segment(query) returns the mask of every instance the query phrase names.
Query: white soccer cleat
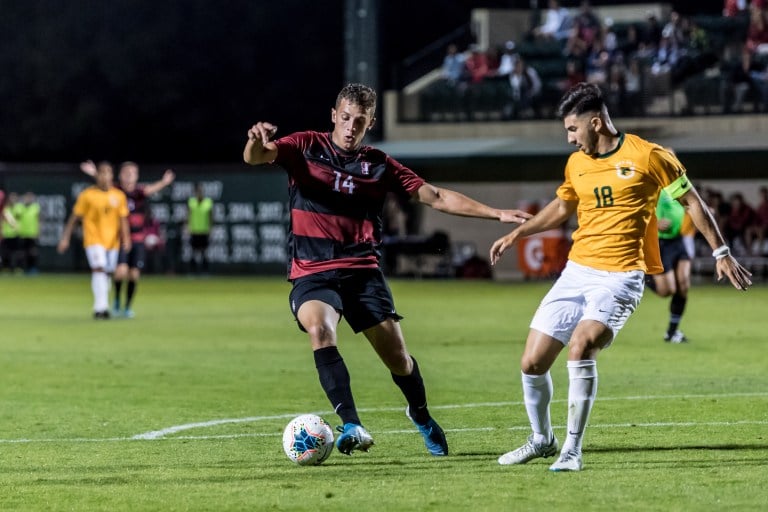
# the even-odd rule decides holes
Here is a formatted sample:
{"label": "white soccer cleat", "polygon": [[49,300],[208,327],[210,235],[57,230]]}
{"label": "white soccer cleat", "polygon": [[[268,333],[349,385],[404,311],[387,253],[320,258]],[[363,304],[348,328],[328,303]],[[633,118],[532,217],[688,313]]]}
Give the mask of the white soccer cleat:
{"label": "white soccer cleat", "polygon": [[581,452],[569,450],[561,454],[557,461],[550,466],[550,471],[559,472],[569,472],[580,471],[582,468],[582,456]]}
{"label": "white soccer cleat", "polygon": [[524,464],[536,458],[543,458],[552,456],[556,454],[559,448],[557,438],[553,435],[551,441],[547,444],[536,444],[533,442],[534,434],[531,434],[525,444],[517,449],[506,453],[499,457],[498,463],[502,465],[507,465]]}
{"label": "white soccer cleat", "polygon": [[677,330],[670,336],[667,332],[664,336],[664,341],[671,343],[684,343],[688,341],[687,337],[685,335],[682,331]]}

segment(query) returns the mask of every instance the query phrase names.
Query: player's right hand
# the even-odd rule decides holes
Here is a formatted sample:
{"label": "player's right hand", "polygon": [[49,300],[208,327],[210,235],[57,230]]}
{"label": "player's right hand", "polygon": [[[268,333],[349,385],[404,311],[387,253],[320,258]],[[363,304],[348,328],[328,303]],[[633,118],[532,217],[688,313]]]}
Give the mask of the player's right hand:
{"label": "player's right hand", "polygon": [[61,254],[62,254],[67,251],[67,250],[69,246],[69,241],[67,240],[60,240],[57,246],[57,252]]}
{"label": "player's right hand", "polygon": [[248,138],[252,141],[260,140],[262,145],[266,145],[275,134],[278,127],[268,122],[256,122],[248,131]]}

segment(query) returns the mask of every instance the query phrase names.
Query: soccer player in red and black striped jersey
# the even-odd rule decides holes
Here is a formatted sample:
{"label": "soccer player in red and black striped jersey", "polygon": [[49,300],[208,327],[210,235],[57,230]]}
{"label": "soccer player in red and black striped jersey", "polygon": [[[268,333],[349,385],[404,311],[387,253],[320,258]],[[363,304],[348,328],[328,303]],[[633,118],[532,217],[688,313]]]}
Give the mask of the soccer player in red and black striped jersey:
{"label": "soccer player in red and black striped jersey", "polygon": [[257,122],[248,131],[248,139],[244,149],[244,160],[251,165],[273,163],[284,168],[288,174],[291,223],[288,241],[288,277],[293,285],[288,301],[300,328],[309,334],[320,382],[329,400],[344,424],[336,444],[341,453],[349,454],[354,450],[367,451],[374,441],[361,424],[352,395],[348,370],[337,348],[337,324],[343,316],[356,333],[363,332],[403,393],[408,404],[406,413],[418,428],[430,453],[436,456],[448,455],[448,447],[444,432],[429,414],[424,384],[416,361],[407,350],[390,290],[380,269],[382,216],[386,195],[390,192],[411,197],[437,210],[456,215],[520,223],[531,216],[519,210],[498,210],[459,193],[429,184],[411,170],[378,149],[363,144],[364,135],[375,123],[376,91],[364,85],[350,83],[341,90],[331,111],[332,133],[310,131],[295,133],[271,141],[278,127],[268,122]]}

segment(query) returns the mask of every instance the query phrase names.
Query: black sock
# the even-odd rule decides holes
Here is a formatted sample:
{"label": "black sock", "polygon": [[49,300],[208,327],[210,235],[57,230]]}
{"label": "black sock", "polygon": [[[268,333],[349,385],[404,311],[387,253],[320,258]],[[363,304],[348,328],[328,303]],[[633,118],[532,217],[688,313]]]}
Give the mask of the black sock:
{"label": "black sock", "polygon": [[408,403],[410,416],[417,424],[424,425],[429,421],[430,415],[427,407],[427,403],[425,387],[416,360],[412,356],[413,366],[413,370],[411,374],[406,376],[392,375],[393,380],[401,390],[405,397]]}
{"label": "black sock", "polygon": [[125,305],[126,309],[129,309],[131,305],[133,297],[135,293],[137,282],[133,280],[129,280],[127,286],[126,302]]}
{"label": "black sock", "polygon": [[120,304],[120,298],[122,285],[123,281],[121,280],[114,280],[115,293],[115,297],[114,302],[116,307],[119,308]]}
{"label": "black sock", "polygon": [[348,423],[361,424],[356,410],[350,384],[350,376],[342,357],[335,346],[330,346],[313,351],[320,382],[334,410],[345,424]]}
{"label": "black sock", "polygon": [[678,327],[686,305],[687,297],[676,292],[672,297],[670,304],[670,321],[667,333],[671,335],[675,333]]}

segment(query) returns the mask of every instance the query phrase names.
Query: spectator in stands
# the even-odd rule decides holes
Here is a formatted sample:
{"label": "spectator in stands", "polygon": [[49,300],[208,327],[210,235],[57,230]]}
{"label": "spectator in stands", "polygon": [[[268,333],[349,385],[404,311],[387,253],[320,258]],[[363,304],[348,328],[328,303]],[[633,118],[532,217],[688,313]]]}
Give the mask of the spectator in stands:
{"label": "spectator in stands", "polygon": [[749,76],[752,87],[756,90],[759,100],[759,112],[768,112],[768,66],[765,62],[761,63],[753,60],[753,65],[750,69]]}
{"label": "spectator in stands", "polygon": [[746,243],[747,249],[750,254],[763,255],[766,253],[764,245],[765,240],[768,233],[768,187],[764,186],[760,188],[761,201],[755,211],[755,215],[752,223],[747,230],[746,235]]}
{"label": "spectator in stands", "polygon": [[586,72],[587,82],[595,84],[602,88],[605,87],[608,81],[611,64],[612,64],[610,55],[603,45],[602,40],[598,39],[593,44],[587,56],[586,63]]}
{"label": "spectator in stands", "polygon": [[754,224],[755,216],[754,210],[745,202],[742,194],[738,192],[731,194],[729,199],[730,205],[730,213],[725,217],[723,227],[723,234],[729,244],[736,252],[747,253],[746,234],[748,227]]}
{"label": "spectator in stands", "polygon": [[722,13],[724,17],[734,17],[743,16],[747,15],[747,0],[725,0],[723,9]]}
{"label": "spectator in stands", "polygon": [[457,45],[452,43],[448,45],[443,61],[441,71],[441,77],[452,85],[456,85],[466,79],[466,73],[465,58],[464,54],[459,52]]}
{"label": "spectator in stands", "polygon": [[570,15],[567,9],[561,7],[559,0],[549,0],[547,9],[545,13],[545,19],[543,24],[532,29],[532,36],[536,39],[563,41],[568,38],[572,22]]}
{"label": "spectator in stands", "polygon": [[578,59],[568,59],[566,62],[566,75],[562,82],[558,85],[563,94],[572,87],[581,82],[586,81],[586,77],[584,73],[582,61]]}
{"label": "spectator in stands", "polygon": [[626,30],[626,34],[622,41],[620,39],[618,48],[625,56],[629,58],[635,55],[638,50],[640,43],[640,38],[636,24],[629,24]]}
{"label": "spectator in stands", "polygon": [[721,84],[721,94],[723,109],[724,113],[734,112],[738,113],[743,111],[743,107],[744,101],[750,91],[754,93],[754,88],[750,74],[753,68],[752,53],[744,46],[741,52],[740,58],[733,59],[731,48],[726,48],[721,59],[721,73],[724,78]]}
{"label": "spectator in stands", "polygon": [[658,19],[655,14],[649,13],[646,22],[643,26],[641,31],[639,43],[645,48],[647,52],[651,53],[655,52],[659,45],[662,34],[662,28]]}
{"label": "spectator in stands", "polygon": [[469,78],[470,83],[475,84],[480,83],[489,75],[490,69],[487,54],[481,50],[479,46],[475,44],[470,46],[470,55],[466,60],[465,65]]}
{"label": "spectator in stands", "polygon": [[746,45],[749,50],[760,54],[768,54],[768,9],[766,9],[764,1],[753,1],[750,5],[750,19],[747,34]]}
{"label": "spectator in stands", "polygon": [[508,77],[514,70],[515,63],[519,56],[517,52],[515,41],[510,40],[505,43],[503,52],[501,54],[499,67],[496,74],[500,77]]}
{"label": "spectator in stands", "polygon": [[618,62],[608,67],[608,75],[607,80],[603,88],[605,92],[606,101],[610,110],[619,116],[623,116],[627,115],[628,107],[626,99],[626,77],[623,63]]}
{"label": "spectator in stands", "polygon": [[542,82],[536,70],[525,62],[521,56],[516,60],[514,69],[509,78],[510,88],[510,100],[505,109],[505,117],[510,118],[529,117],[538,115],[538,100],[542,91]]}
{"label": "spectator in stands", "polygon": [[630,58],[627,66],[623,69],[624,73],[625,97],[625,107],[624,109],[625,115],[634,116],[639,116],[644,115],[643,79],[638,58]]}
{"label": "spectator in stands", "polygon": [[668,38],[679,47],[685,44],[686,38],[683,19],[677,11],[671,11],[669,19],[662,29],[662,38]]}
{"label": "spectator in stands", "polygon": [[579,11],[574,20],[574,28],[572,32],[572,36],[577,38],[585,43],[587,48],[591,48],[595,41],[602,39],[602,25],[598,17],[592,9],[590,0],[581,0]]}

